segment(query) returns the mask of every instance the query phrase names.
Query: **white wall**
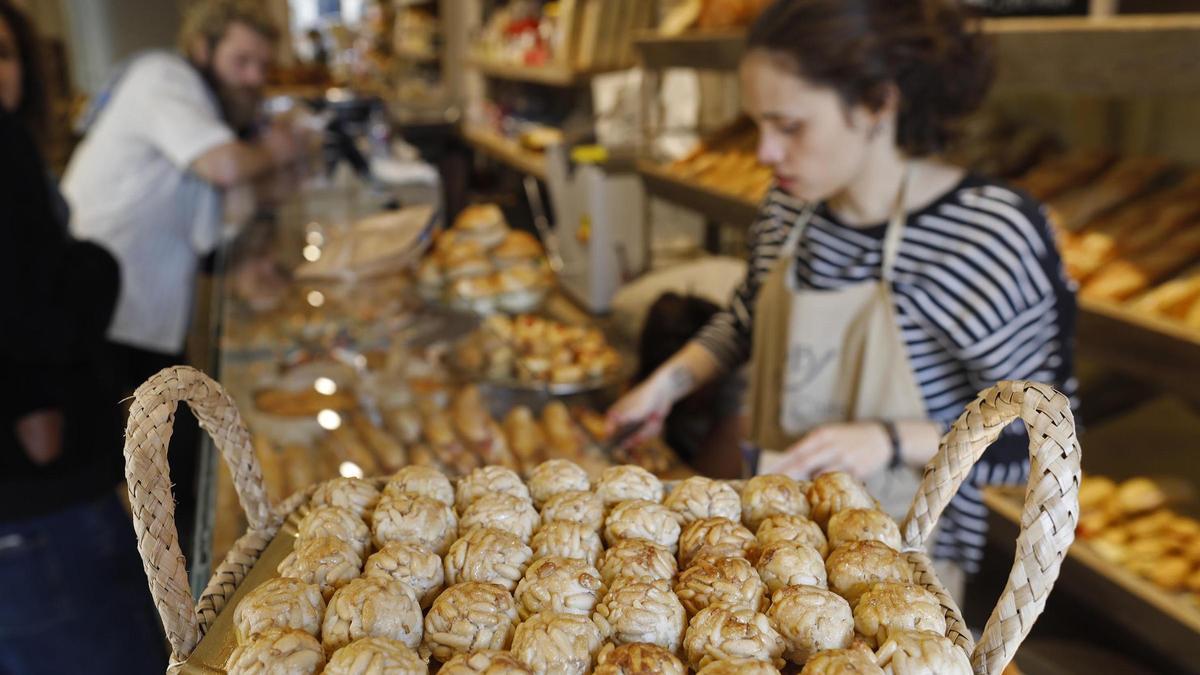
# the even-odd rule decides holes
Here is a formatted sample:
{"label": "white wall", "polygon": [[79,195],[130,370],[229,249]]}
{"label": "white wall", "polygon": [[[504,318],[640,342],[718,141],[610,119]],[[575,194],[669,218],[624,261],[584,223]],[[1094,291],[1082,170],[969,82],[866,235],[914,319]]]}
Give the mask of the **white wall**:
{"label": "white wall", "polygon": [[[142,50],[157,48],[173,48],[180,21],[180,5],[170,0],[60,0],[66,19],[66,39],[71,58],[73,78],[79,90],[94,94],[103,86],[115,66],[128,56]],[[33,5],[56,0],[32,0]]]}

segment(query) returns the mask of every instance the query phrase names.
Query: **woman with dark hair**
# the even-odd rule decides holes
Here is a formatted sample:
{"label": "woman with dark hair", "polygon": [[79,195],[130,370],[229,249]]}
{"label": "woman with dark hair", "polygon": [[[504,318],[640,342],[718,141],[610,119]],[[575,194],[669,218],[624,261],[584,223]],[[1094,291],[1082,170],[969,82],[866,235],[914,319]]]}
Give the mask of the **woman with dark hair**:
{"label": "woman with dark hair", "polygon": [[140,673],[163,672],[165,655],[138,557],[132,525],[115,492],[122,478],[121,425],[118,398],[104,373],[104,333],[116,302],[118,271],[113,257],[95,245],[70,240],[67,226],[29,125],[42,125],[41,104],[28,98],[40,94],[40,80],[33,65],[37,42],[28,22],[7,0],[0,0],[0,156],[0,224],[5,244],[0,249],[0,288],[6,289],[5,317],[0,318],[0,584],[0,673]]}
{"label": "woman with dark hair", "polygon": [[[956,0],[780,0],[767,9],[751,28],[740,70],[744,110],[759,126],[758,160],[772,169],[776,180],[749,235],[750,258],[747,276],[730,303],[698,336],[610,410],[611,426],[642,425],[644,433],[656,433],[673,404],[706,382],[751,360],[751,438],[774,470],[802,477],[842,469],[864,480],[893,516],[903,516],[917,486],[918,470],[935,455],[940,435],[979,391],[1003,379],[1038,379],[1073,394],[1072,351],[1075,307],[1042,206],[1020,191],[944,163],[938,156],[953,139],[958,121],[982,104],[993,73],[986,45]],[[974,570],[981,555],[985,522],[979,489],[986,483],[1022,481],[1028,471],[1024,429],[1012,426],[988,452],[946,510],[934,555]]]}

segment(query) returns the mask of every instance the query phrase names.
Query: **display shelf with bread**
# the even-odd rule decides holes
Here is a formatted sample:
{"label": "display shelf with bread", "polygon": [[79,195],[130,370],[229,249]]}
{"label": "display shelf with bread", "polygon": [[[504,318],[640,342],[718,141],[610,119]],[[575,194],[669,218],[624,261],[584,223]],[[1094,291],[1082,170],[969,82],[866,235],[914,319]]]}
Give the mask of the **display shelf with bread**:
{"label": "display shelf with bread", "polygon": [[[725,672],[748,659],[761,672],[777,672],[790,663],[810,675],[856,667],[881,672],[901,664],[920,672],[997,675],[1009,664],[1043,608],[1076,525],[1080,454],[1066,397],[1040,384],[1011,382],[986,390],[951,429],[901,525],[879,512],[895,537],[882,542],[850,504],[872,504],[865,487],[846,474],[829,473],[791,491],[796,500],[774,516],[810,523],[827,539],[843,542],[825,555],[807,544],[780,540],[766,549],[741,521],[743,503],[756,503],[754,486],[698,478],[666,485],[642,469],[616,465],[594,476],[568,462],[539,464],[527,482],[503,466],[477,469],[455,482],[437,471],[412,466],[377,480],[339,479],[297,493],[275,506],[265,498],[258,459],[232,401],[215,382],[189,367],[160,372],[138,390],[133,400],[126,444],[126,470],[139,548],[171,648],[173,673],[242,672],[241,667],[281,668],[298,673],[343,672],[368,661],[405,674],[500,663],[524,672],[586,673],[621,650],[640,649],[674,671]],[[965,472],[1008,423],[1019,418],[1035,436],[1026,514],[1038,527],[1022,528],[1009,584],[976,644],[925,553],[925,542]],[[233,476],[249,527],[194,604],[169,507],[172,497],[164,458],[175,406],[186,403],[219,445]],[[768,603],[768,582],[779,585]],[[822,526],[794,512],[810,512]]]}
{"label": "display shelf with bread", "polygon": [[492,158],[505,164],[518,171],[544,180],[546,176],[546,161],[542,153],[529,149],[516,140],[505,137],[498,132],[481,124],[468,122],[464,122],[461,127],[461,134],[468,144]]}

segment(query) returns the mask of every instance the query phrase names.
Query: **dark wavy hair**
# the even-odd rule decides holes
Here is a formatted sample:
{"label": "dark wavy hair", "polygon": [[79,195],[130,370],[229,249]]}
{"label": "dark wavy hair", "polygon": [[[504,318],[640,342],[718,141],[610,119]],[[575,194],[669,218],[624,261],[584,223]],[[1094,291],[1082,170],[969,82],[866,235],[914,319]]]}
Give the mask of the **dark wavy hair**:
{"label": "dark wavy hair", "polygon": [[923,156],[943,151],[955,139],[957,123],[981,105],[993,81],[994,69],[989,45],[959,0],[776,0],[753,24],[747,38],[748,50],[765,50],[779,63],[809,81],[837,90],[846,106],[862,104],[874,111],[886,104],[889,84],[900,91],[896,143],[911,156]]}
{"label": "dark wavy hair", "polygon": [[44,140],[48,124],[47,99],[44,75],[40,56],[38,36],[29,18],[9,0],[0,0],[0,20],[7,24],[14,36],[22,71],[22,85],[20,103],[14,114],[23,121],[39,141]]}

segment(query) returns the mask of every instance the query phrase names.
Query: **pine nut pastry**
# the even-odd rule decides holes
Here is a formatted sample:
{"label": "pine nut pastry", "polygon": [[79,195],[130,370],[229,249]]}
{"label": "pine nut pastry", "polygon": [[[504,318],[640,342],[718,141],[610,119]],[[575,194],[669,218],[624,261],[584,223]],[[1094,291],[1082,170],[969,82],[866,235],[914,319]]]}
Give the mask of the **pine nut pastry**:
{"label": "pine nut pastry", "polygon": [[778,542],[763,549],[755,568],[766,585],[768,593],[772,594],[783,587],[795,585],[807,585],[827,588],[825,563],[818,551],[810,546],[793,542]]}
{"label": "pine nut pastry", "polygon": [[860,597],[875,584],[883,582],[912,583],[911,567],[900,553],[881,543],[874,541],[860,541],[846,544],[834,550],[825,562],[830,589],[847,599],[852,607],[856,605]]}
{"label": "pine nut pastry", "polygon": [[641,539],[657,544],[673,552],[676,550],[680,536],[680,526],[676,514],[659,503],[647,500],[632,500],[621,502],[613,507],[605,521],[604,536],[610,546],[621,540],[630,539]]}
{"label": "pine nut pastry", "polygon": [[891,633],[888,640],[876,651],[876,660],[882,671],[888,675],[971,675],[973,671],[968,655],[942,634],[931,631],[896,630]]}
{"label": "pine nut pastry", "polygon": [[764,519],[773,515],[793,515],[806,517],[811,513],[804,486],[798,481],[783,475],[772,474],[754,477],[748,480],[743,488],[741,496],[742,521],[750,530],[756,531]]}
{"label": "pine nut pastry", "polygon": [[364,567],[363,576],[369,578],[388,579],[406,584],[416,595],[422,609],[428,609],[437,595],[442,589],[445,583],[442,559],[433,552],[415,545],[399,542],[391,542],[368,558]]}
{"label": "pine nut pastry", "polygon": [[499,493],[506,494],[527,501],[531,501],[529,490],[516,472],[502,466],[485,466],[476,469],[459,481],[456,493],[456,507],[462,515],[474,501],[486,495]]}
{"label": "pine nut pastry", "polygon": [[555,556],[580,559],[594,566],[598,564],[603,549],[599,535],[594,531],[580,524],[563,521],[543,522],[531,541],[534,559]]}
{"label": "pine nut pastry", "polygon": [[533,551],[512,533],[490,528],[480,527],[472,530],[453,544],[444,559],[445,582],[451,585],[468,581],[495,583],[510,593],[515,590],[533,556]]}
{"label": "pine nut pastry", "polygon": [[826,525],[830,517],[836,512],[850,508],[873,509],[877,508],[877,503],[861,482],[844,472],[830,472],[818,476],[814,479],[807,493],[808,500],[811,507],[811,518],[822,526]]}
{"label": "pine nut pastry", "polygon": [[787,515],[773,515],[764,519],[757,529],[756,538],[760,547],[765,547],[778,542],[793,542],[805,544],[815,549],[824,557],[828,555],[830,549],[825,534],[817,523],[801,516]]}
{"label": "pine nut pastry", "polygon": [[277,569],[281,577],[294,578],[319,587],[324,598],[328,599],[339,588],[360,575],[362,566],[362,560],[352,545],[333,537],[323,537],[297,541],[294,550],[281,562]]}
{"label": "pine nut pastry", "polygon": [[584,675],[591,671],[593,661],[603,642],[600,631],[588,616],[545,612],[533,615],[518,626],[515,632],[512,645],[512,654],[523,663],[536,675]]}
{"label": "pine nut pastry", "polygon": [[855,541],[878,541],[896,550],[900,550],[902,543],[898,524],[889,515],[879,510],[854,508],[840,511],[830,517],[827,528],[829,546],[834,549],[843,544]]}
{"label": "pine nut pastry", "polygon": [[601,578],[606,585],[612,586],[618,578],[626,578],[640,581],[673,580],[677,571],[675,556],[666,548],[645,540],[629,539],[619,541],[604,552],[600,568]]}
{"label": "pine nut pastry", "polygon": [[409,543],[430,550],[439,555],[444,555],[455,538],[458,526],[457,518],[452,508],[432,498],[412,493],[402,493],[382,498],[376,510],[372,528],[373,540],[379,549],[391,542]]}
{"label": "pine nut pastry", "polygon": [[701,476],[695,476],[678,483],[665,500],[663,505],[680,515],[680,523],[685,526],[693,521],[705,518],[720,517],[737,522],[741,520],[741,500],[738,494],[730,485]]}
{"label": "pine nut pastry", "polygon": [[583,561],[569,558],[551,557],[538,560],[528,567],[524,576],[517,586],[514,596],[522,620],[541,612],[575,614],[590,616],[603,592],[603,585],[597,570]]}
{"label": "pine nut pastry", "polygon": [[507,651],[495,650],[483,650],[465,654],[456,655],[442,666],[438,675],[531,675],[531,671]]}
{"label": "pine nut pastry", "polygon": [[549,498],[557,494],[572,491],[589,491],[591,486],[586,471],[574,462],[566,459],[552,459],[539,464],[529,473],[528,482],[528,487],[535,506],[542,507]]}
{"label": "pine nut pastry", "polygon": [[638,643],[634,643],[617,646],[610,643],[603,646],[597,658],[597,665],[592,675],[686,675],[686,667],[675,654],[657,645]]}
{"label": "pine nut pastry", "polygon": [[323,675],[375,675],[383,673],[390,675],[428,675],[428,664],[409,648],[399,642],[379,637],[368,637],[356,641],[336,651],[331,657]]}
{"label": "pine nut pastry", "polygon": [[703,610],[691,619],[684,640],[684,647],[689,665],[697,671],[712,662],[728,659],[745,658],[768,661],[777,667],[781,667],[785,664],[781,656],[785,647],[782,638],[772,626],[767,616],[748,608],[733,609],[720,605],[713,605]]}
{"label": "pine nut pastry", "polygon": [[574,522],[599,533],[604,521],[604,506],[600,498],[593,493],[582,491],[569,491],[554,495],[546,500],[541,507],[541,517],[544,522],[563,521]]}
{"label": "pine nut pastry", "polygon": [[320,644],[314,636],[302,630],[274,628],[264,632],[255,639],[235,647],[226,664],[226,671],[231,675],[316,675],[325,664],[325,656]]}
{"label": "pine nut pastry", "polygon": [[883,644],[895,630],[929,630],[944,636],[947,627],[944,612],[937,598],[925,588],[913,584],[881,583],[872,586],[862,595],[854,609],[855,627],[874,649]]}
{"label": "pine nut pastry", "polygon": [[423,630],[421,609],[414,592],[405,584],[393,580],[360,578],[352,581],[335,592],[328,605],[322,627],[322,643],[327,652],[332,652],[358,639],[369,637],[383,637],[399,642],[412,650],[420,646]]}
{"label": "pine nut pastry", "polygon": [[360,516],[344,508],[333,506],[319,506],[311,509],[300,522],[298,529],[298,538],[309,539],[321,537],[334,537],[352,545],[360,557],[366,557],[371,542],[371,532]]}
{"label": "pine nut pastry", "polygon": [[465,536],[473,529],[479,527],[496,529],[508,532],[524,542],[529,542],[533,533],[540,524],[540,517],[530,501],[504,493],[489,493],[472,502],[463,514],[459,526],[460,535]]}
{"label": "pine nut pastry", "polygon": [[675,593],[691,617],[707,607],[718,604],[733,608],[745,607],[757,611],[765,610],[766,598],[766,586],[752,565],[744,558],[729,557],[710,561],[702,561],[682,572],[675,587]]}
{"label": "pine nut pastry", "polygon": [[725,659],[709,662],[706,666],[699,670],[697,675],[779,675],[780,671],[771,662],[752,659]]}
{"label": "pine nut pastry", "polygon": [[633,465],[623,465],[606,468],[602,473],[595,487],[595,492],[607,509],[621,502],[633,500],[645,500],[662,503],[664,490],[661,481],[647,470]]}
{"label": "pine nut pastry", "polygon": [[393,496],[405,492],[418,494],[438,501],[449,506],[453,507],[455,502],[455,494],[454,489],[449,480],[445,475],[433,467],[413,465],[401,468],[390,478],[383,491],[384,496]]}
{"label": "pine nut pastry", "polygon": [[687,618],[683,605],[673,592],[669,581],[661,580],[646,582],[627,579],[622,579],[609,589],[603,600],[596,608],[594,620],[605,638],[616,645],[638,643],[655,644],[673,653],[678,651],[686,628]]}
{"label": "pine nut pastry", "polygon": [[774,592],[768,615],[781,634],[786,645],[785,654],[787,660],[798,665],[803,665],[815,654],[820,651],[848,648],[854,639],[854,621],[850,607],[846,600],[830,591],[812,586],[789,586]]}
{"label": "pine nut pastry", "polygon": [[885,675],[883,670],[877,664],[874,656],[869,650],[856,648],[848,648],[820,652],[810,659],[801,671],[801,675]]}
{"label": "pine nut pastry", "polygon": [[333,506],[347,509],[368,523],[380,498],[380,491],[370,482],[360,478],[338,477],[320,484],[315,490],[310,500],[310,507]]}
{"label": "pine nut pastry", "polygon": [[456,655],[487,649],[500,650],[509,648],[518,617],[516,606],[510,594],[499,585],[476,582],[464,582],[450,587],[437,598],[424,619],[424,635],[420,653],[424,656],[430,656],[444,663]]}
{"label": "pine nut pastry", "polygon": [[268,630],[277,628],[303,631],[315,637],[319,635],[321,622],[325,609],[325,603],[318,586],[297,579],[280,577],[266,581],[243,597],[234,611],[235,634],[239,644],[252,641]]}
{"label": "pine nut pastry", "polygon": [[751,532],[737,521],[717,517],[697,520],[688,525],[680,535],[679,550],[679,561],[681,569],[689,567],[702,549],[709,548],[711,552],[708,557],[719,557],[740,556],[749,559],[755,557],[758,545],[756,538]]}

